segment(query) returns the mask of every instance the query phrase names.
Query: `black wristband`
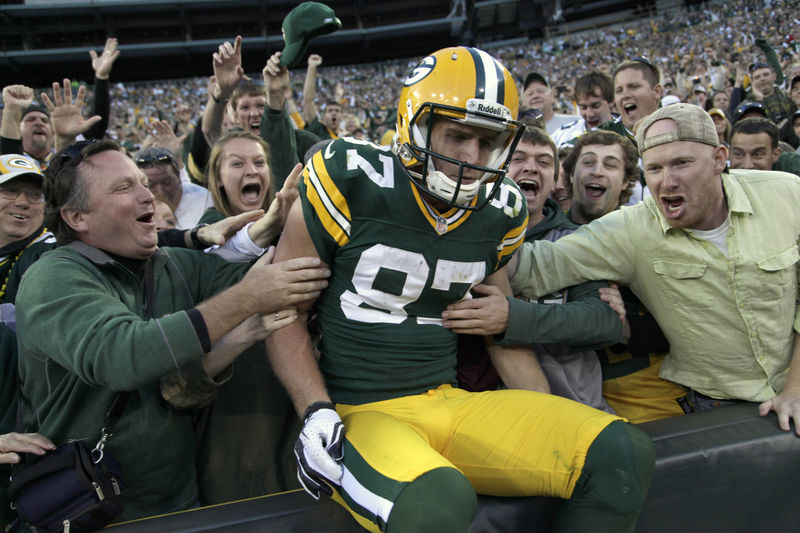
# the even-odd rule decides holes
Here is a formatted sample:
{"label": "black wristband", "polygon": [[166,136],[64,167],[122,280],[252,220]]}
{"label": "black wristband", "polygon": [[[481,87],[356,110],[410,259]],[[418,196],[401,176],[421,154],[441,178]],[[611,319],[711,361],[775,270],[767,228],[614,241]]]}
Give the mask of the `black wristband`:
{"label": "black wristband", "polygon": [[213,89],[210,95],[211,97],[214,102],[218,104],[222,103],[226,103],[231,99],[229,98],[221,98],[221,94],[220,93],[220,97],[215,96]]}
{"label": "black wristband", "polygon": [[185,242],[185,230],[175,229],[165,229],[158,232],[158,247],[175,247],[186,248],[187,246]]}
{"label": "black wristband", "polygon": [[304,421],[308,420],[308,418],[316,412],[322,409],[330,409],[335,411],[335,406],[332,402],[326,401],[317,401],[310,405],[305,411],[303,417]]}
{"label": "black wristband", "polygon": [[190,231],[190,238],[193,245],[197,250],[203,250],[209,246],[201,240],[198,235],[199,229],[203,227],[208,226],[208,224],[199,224]]}

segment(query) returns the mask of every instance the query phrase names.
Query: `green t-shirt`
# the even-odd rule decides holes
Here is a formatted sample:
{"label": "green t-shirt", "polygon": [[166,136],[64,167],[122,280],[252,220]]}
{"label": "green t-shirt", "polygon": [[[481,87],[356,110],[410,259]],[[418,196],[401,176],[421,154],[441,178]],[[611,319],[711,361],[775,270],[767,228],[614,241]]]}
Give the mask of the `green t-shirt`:
{"label": "green t-shirt", "polygon": [[800,154],[784,152],[780,154],[777,160],[773,163],[772,170],[787,172],[800,176]]}

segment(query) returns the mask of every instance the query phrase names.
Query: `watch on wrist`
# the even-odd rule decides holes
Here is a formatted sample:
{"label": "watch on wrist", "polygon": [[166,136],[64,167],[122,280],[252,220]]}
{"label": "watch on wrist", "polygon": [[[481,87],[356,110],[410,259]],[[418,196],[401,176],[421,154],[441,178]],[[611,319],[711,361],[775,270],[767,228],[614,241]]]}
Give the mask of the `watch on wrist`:
{"label": "watch on wrist", "polygon": [[204,227],[209,225],[204,223],[205,224],[200,224],[194,227],[190,232],[190,238],[193,245],[196,249],[200,250],[204,249],[211,245],[205,243],[199,238],[198,234],[199,230]]}

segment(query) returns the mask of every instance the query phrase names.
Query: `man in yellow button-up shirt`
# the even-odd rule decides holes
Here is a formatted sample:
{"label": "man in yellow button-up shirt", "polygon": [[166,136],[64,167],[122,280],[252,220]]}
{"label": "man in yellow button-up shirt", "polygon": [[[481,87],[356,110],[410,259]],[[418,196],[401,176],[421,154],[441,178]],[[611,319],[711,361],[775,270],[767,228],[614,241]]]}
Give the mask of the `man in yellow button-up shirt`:
{"label": "man in yellow button-up shirt", "polygon": [[788,431],[790,418],[800,422],[800,343],[796,342],[800,328],[798,309],[798,242],[800,235],[800,179],[787,173],[737,170],[726,173],[727,149],[719,145],[711,118],[697,106],[675,103],[648,116],[638,128],[637,139],[651,196],[636,206],[612,212],[554,243],[539,241],[523,245],[512,287],[530,298],[589,279],[608,279],[628,284],[656,318],[670,343],[671,351],[662,365],[661,376],[713,398],[761,402],[761,414],[776,410],[782,428]]}

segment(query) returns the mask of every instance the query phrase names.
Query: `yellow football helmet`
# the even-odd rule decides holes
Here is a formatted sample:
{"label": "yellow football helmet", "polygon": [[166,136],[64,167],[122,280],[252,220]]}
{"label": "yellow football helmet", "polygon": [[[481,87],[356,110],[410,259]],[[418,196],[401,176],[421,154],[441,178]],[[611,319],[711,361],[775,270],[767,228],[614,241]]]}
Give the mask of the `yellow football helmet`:
{"label": "yellow football helmet", "polygon": [[[494,196],[506,171],[509,159],[524,130],[524,126],[516,121],[518,110],[518,96],[516,84],[508,70],[496,59],[482,50],[463,46],[442,49],[424,58],[406,77],[399,101],[396,133],[393,145],[394,152],[399,156],[416,186],[452,206],[465,209],[480,209]],[[465,162],[434,151],[431,145],[432,120],[434,116],[497,132],[493,137],[490,155],[482,164]],[[435,159],[458,166],[458,176],[448,176],[434,167]],[[473,201],[481,186],[487,183],[496,183],[480,206]],[[480,179],[469,179],[464,176],[465,169],[481,173]]]}

